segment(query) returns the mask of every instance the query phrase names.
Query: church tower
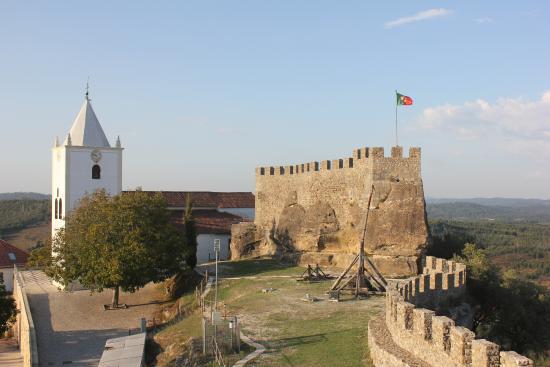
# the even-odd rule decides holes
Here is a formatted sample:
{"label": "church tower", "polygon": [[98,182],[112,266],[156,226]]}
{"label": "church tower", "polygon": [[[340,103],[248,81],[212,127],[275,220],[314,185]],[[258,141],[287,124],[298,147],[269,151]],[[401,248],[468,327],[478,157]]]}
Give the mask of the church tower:
{"label": "church tower", "polygon": [[110,145],[93,109],[87,91],[85,99],[77,116],[73,123],[69,133],[62,145],[56,138],[52,152],[52,239],[57,230],[65,226],[65,216],[77,205],[79,200],[86,194],[90,194],[99,189],[105,189],[110,195],[118,195],[122,189],[122,149],[119,137],[114,147]]}

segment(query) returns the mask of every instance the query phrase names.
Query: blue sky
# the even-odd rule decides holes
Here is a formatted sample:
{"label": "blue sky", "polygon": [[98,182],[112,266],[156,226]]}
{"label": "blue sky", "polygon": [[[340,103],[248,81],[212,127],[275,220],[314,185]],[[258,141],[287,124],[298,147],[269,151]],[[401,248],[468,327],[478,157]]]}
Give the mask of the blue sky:
{"label": "blue sky", "polygon": [[423,147],[423,177],[427,197],[470,197],[489,196],[550,198],[550,4],[542,1],[442,1],[438,2],[296,1],[203,1],[149,2],[4,1],[0,3],[0,120],[2,143],[0,191],[50,191],[50,149],[56,136],[65,136],[82,102],[86,79],[90,77],[92,104],[111,142],[120,134],[124,147],[124,187],[169,190],[254,190],[254,166],[288,164],[349,156],[355,147],[384,146],[388,152],[394,141],[395,88],[415,99],[414,106],[400,108],[400,145]]}

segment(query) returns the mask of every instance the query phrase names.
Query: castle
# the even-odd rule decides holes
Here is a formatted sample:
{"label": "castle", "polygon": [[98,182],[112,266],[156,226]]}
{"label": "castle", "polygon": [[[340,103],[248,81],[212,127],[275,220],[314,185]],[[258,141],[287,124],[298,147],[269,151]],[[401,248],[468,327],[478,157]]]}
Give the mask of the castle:
{"label": "castle", "polygon": [[418,274],[419,260],[428,241],[428,233],[421,170],[421,148],[410,148],[408,157],[403,157],[403,147],[396,146],[391,149],[391,156],[385,156],[383,147],[354,149],[352,157],[287,166],[265,167],[256,168],[256,215],[254,223],[241,223],[232,226],[231,254],[233,259],[262,255],[277,255],[293,258],[301,263],[316,263],[341,267],[345,267],[357,252],[367,210],[367,204],[372,190],[372,198],[365,241],[365,249],[382,273],[391,276]]}
{"label": "castle", "polygon": [[513,351],[500,352],[500,347],[496,344],[483,339],[475,339],[475,334],[467,328],[455,325],[455,321],[445,316],[436,316],[436,312],[427,308],[448,308],[453,299],[460,299],[466,289],[466,268],[464,264],[426,256],[422,274],[400,281],[395,281],[387,288],[385,312],[381,317],[371,320],[368,326],[368,341],[371,359],[376,367],[437,367],[441,366],[456,367],[508,367],[533,366],[533,361]]}

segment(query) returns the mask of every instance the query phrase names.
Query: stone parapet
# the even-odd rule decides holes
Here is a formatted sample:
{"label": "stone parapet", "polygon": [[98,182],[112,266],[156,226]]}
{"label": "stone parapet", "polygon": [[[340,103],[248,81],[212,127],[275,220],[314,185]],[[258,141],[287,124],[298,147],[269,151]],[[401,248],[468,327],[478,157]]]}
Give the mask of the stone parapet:
{"label": "stone parapet", "polygon": [[15,326],[16,335],[23,360],[24,367],[36,367],[39,365],[36,333],[32,316],[22,277],[16,267],[14,267],[14,279],[13,294],[18,310],[17,318]]}
{"label": "stone parapet", "polygon": [[[475,334],[466,328],[456,325],[452,319],[442,316],[436,316],[434,311],[428,310],[426,306],[436,307],[450,298],[459,297],[464,293],[466,285],[466,268],[464,264],[427,256],[422,274],[405,280],[393,282],[387,287],[385,318],[385,325],[395,345],[433,367],[504,367],[533,366],[533,361],[514,352],[501,352],[498,345],[482,339],[475,340]],[[391,350],[377,351],[378,360],[391,360],[386,354],[392,354]],[[389,365],[373,359],[377,367]],[[403,365],[411,365],[405,360]],[[369,335],[369,341],[374,338]],[[381,348],[378,344],[374,348]]]}

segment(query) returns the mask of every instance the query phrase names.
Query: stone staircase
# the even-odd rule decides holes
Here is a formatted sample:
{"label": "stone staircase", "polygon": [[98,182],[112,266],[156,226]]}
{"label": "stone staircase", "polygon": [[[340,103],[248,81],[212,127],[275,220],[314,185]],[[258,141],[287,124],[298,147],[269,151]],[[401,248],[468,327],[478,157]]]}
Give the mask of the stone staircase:
{"label": "stone staircase", "polygon": [[0,339],[0,367],[23,367],[23,357],[20,355],[19,350],[15,341],[11,339]]}

